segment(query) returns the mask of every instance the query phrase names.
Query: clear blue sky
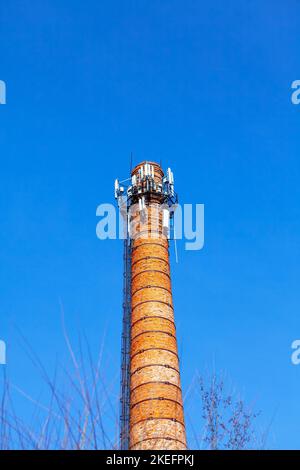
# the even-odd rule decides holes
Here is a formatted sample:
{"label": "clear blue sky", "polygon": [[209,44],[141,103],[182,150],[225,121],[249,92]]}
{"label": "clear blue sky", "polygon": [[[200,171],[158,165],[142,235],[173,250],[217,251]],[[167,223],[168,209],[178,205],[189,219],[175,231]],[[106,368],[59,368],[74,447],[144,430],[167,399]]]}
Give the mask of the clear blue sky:
{"label": "clear blue sky", "polygon": [[[49,369],[54,367],[56,356],[64,355],[59,300],[64,304],[67,327],[73,336],[84,329],[94,351],[106,332],[105,349],[111,377],[118,377],[120,349],[122,271],[122,242],[96,239],[96,207],[103,202],[113,202],[113,178],[127,176],[130,151],[134,153],[136,162],[145,159],[160,161],[173,168],[181,203],[205,203],[205,248],[198,252],[186,252],[179,243],[179,265],[173,265],[173,282],[184,391],[188,390],[196,371],[213,367],[227,370],[237,388],[262,411],[261,426],[266,427],[273,418],[269,446],[277,448],[300,448],[299,427],[300,416],[299,395],[300,367],[291,365],[291,342],[300,337],[300,216],[300,183],[299,140],[300,106],[291,105],[291,82],[300,78],[300,6],[298,1],[266,0],[239,1],[117,0],[32,0],[28,2],[12,0],[0,4],[0,79],[7,82],[7,105],[0,107],[0,215],[0,337],[8,344],[8,369],[13,382],[36,396],[42,388],[20,346],[14,325],[18,326]],[[187,402],[187,421],[196,405],[190,398]]]}

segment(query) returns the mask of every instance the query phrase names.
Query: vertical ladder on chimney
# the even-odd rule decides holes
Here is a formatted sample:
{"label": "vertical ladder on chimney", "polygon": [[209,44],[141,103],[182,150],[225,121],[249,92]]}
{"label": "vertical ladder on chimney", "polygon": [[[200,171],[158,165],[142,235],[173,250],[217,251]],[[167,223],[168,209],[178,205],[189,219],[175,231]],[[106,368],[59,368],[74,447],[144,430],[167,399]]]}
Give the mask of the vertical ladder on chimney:
{"label": "vertical ladder on chimney", "polygon": [[131,242],[130,238],[124,239],[124,253],[123,257],[124,263],[123,296],[123,319],[122,332],[121,363],[121,385],[120,418],[120,450],[129,450],[129,427],[130,405],[130,356],[131,334]]}

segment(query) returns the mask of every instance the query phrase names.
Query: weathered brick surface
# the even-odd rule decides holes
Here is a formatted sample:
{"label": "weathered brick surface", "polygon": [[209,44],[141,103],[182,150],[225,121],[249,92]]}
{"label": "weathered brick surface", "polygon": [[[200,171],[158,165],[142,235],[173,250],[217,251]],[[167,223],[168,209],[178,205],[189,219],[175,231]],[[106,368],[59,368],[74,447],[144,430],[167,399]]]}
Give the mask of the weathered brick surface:
{"label": "weathered brick surface", "polygon": [[153,271],[157,271],[168,274],[169,276],[169,269],[168,260],[163,260],[152,258],[148,257],[150,258],[143,258],[132,266],[132,277],[134,277],[140,273],[153,270]]}
{"label": "weathered brick surface", "polygon": [[139,260],[145,260],[149,257],[155,259],[160,258],[168,263],[169,259],[168,252],[165,246],[158,241],[154,240],[153,241],[147,240],[144,245],[140,244],[136,249],[133,249],[132,256],[132,265]]}
{"label": "weathered brick surface", "polygon": [[170,279],[167,273],[162,272],[161,270],[157,270],[153,271],[148,269],[133,276],[133,280],[135,284],[135,289],[138,290],[150,286],[154,287],[155,286],[162,287],[166,289],[171,292],[171,284]]}
{"label": "weathered brick surface", "polygon": [[[170,440],[170,445],[167,449],[182,449],[181,445],[186,445],[185,427],[181,423],[173,422],[171,427],[167,426],[169,420],[161,419],[150,420],[150,419],[136,424],[131,427],[131,445],[136,445],[139,443],[138,449],[154,449],[152,440],[160,440],[165,441],[168,437]],[[157,446],[156,449],[160,449]],[[163,446],[161,449],[165,449]]]}
{"label": "weathered brick surface", "polygon": [[131,364],[131,372],[134,373],[139,367],[149,366],[153,364],[159,364],[163,365],[166,364],[175,369],[179,370],[178,358],[176,353],[168,350],[160,349],[152,348],[154,349],[146,349],[142,352],[139,352],[132,357]]}
{"label": "weathered brick surface", "polygon": [[153,348],[153,347],[161,349],[167,349],[172,351],[177,352],[176,339],[168,334],[157,331],[153,332],[146,332],[142,335],[140,335],[132,339],[131,352],[132,356],[138,352],[147,349]]}
{"label": "weathered brick surface", "polygon": [[150,450],[162,450],[160,449],[169,450],[186,450],[186,444],[182,443],[179,442],[178,439],[163,439],[149,438],[151,439],[146,439],[142,440],[139,444],[134,445],[130,448],[133,450],[145,450],[145,448],[149,449]]}
{"label": "weathered brick surface", "polygon": [[178,403],[166,398],[162,399],[158,398],[156,399],[152,399],[146,400],[132,406],[131,412],[132,414],[131,424],[133,425],[137,422],[150,418],[175,419],[182,423],[184,422],[183,413],[183,409],[182,405]]}
{"label": "weathered brick surface", "polygon": [[[163,302],[165,302],[169,304],[172,304],[172,297],[171,292],[168,291],[163,288],[157,287],[153,287],[149,288],[146,288],[142,290],[133,291],[132,294],[132,303],[133,307],[137,304],[142,302],[155,300],[159,300]],[[134,280],[133,283],[134,285]]]}
{"label": "weathered brick surface", "polygon": [[159,366],[153,365],[155,366],[148,366],[141,369],[136,368],[138,369],[132,373],[131,378],[131,388],[134,388],[139,385],[154,380],[164,382],[170,382],[180,387],[180,379],[178,371],[170,367],[163,366]]}
{"label": "weathered brick surface", "polygon": [[138,319],[156,315],[157,316],[163,317],[167,318],[172,321],[174,320],[174,315],[172,307],[170,305],[162,304],[159,300],[158,302],[152,301],[149,306],[149,303],[145,303],[134,306],[136,307],[132,311],[132,323],[135,323]]}
{"label": "weathered brick surface", "polygon": [[163,398],[169,398],[182,404],[182,399],[181,392],[180,388],[170,383],[156,382],[151,382],[149,383],[145,383],[135,389],[132,390],[131,397],[131,403],[132,405],[144,399],[160,397]]}
{"label": "weathered brick surface", "polygon": [[[131,290],[132,300],[131,359],[131,398],[130,421],[130,449],[186,449],[186,441],[178,359],[170,274],[168,242],[162,226],[162,212],[158,210],[158,204],[151,201],[152,207],[148,207],[146,220],[137,210],[131,217],[131,232],[133,237],[132,244],[132,286]],[[155,165],[155,179],[157,184],[161,184],[163,175],[160,165]],[[150,232],[155,226],[155,233]],[[138,166],[133,172],[137,172]]]}
{"label": "weathered brick surface", "polygon": [[150,331],[159,331],[159,332],[163,331],[172,335],[175,336],[175,327],[174,322],[162,317],[154,316],[150,317],[142,318],[135,322],[132,327],[132,338],[135,338],[139,334],[144,333]]}

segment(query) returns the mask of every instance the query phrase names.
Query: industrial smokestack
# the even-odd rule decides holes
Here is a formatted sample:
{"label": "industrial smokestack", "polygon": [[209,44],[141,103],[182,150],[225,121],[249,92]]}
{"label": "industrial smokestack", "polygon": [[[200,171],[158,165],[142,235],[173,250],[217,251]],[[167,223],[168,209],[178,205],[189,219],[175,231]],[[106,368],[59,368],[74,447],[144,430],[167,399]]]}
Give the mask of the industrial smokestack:
{"label": "industrial smokestack", "polygon": [[127,206],[129,239],[125,244],[125,261],[123,340],[121,426],[121,447],[133,450],[157,449],[161,450],[170,449],[178,450],[186,449],[186,439],[175,325],[174,318],[169,257],[170,212],[169,207],[178,201],[174,189],[174,179],[170,168],[165,176],[159,164],[151,162],[143,162],[134,168],[131,175],[131,184],[127,189]]}

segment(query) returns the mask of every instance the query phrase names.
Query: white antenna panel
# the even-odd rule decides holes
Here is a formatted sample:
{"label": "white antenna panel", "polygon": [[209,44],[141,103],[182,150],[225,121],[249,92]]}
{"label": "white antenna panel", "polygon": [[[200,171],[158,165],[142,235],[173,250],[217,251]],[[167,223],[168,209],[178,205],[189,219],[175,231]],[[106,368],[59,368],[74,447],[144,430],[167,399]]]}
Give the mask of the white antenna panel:
{"label": "white antenna panel", "polygon": [[171,178],[171,170],[169,167],[167,170],[167,179],[170,184]]}
{"label": "white antenna panel", "polygon": [[114,187],[115,189],[115,198],[117,198],[119,189],[119,182],[117,178],[115,181]]}
{"label": "white antenna panel", "polygon": [[170,169],[170,184],[172,184],[173,186],[174,182],[174,176],[172,171]]}
{"label": "white antenna panel", "polygon": [[131,230],[130,219],[130,215],[128,212],[127,217],[127,225],[129,237],[131,237]]}
{"label": "white antenna panel", "polygon": [[168,210],[166,209],[164,209],[163,212],[163,227],[168,228],[169,228],[169,221],[170,215]]}

